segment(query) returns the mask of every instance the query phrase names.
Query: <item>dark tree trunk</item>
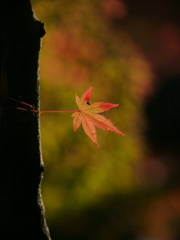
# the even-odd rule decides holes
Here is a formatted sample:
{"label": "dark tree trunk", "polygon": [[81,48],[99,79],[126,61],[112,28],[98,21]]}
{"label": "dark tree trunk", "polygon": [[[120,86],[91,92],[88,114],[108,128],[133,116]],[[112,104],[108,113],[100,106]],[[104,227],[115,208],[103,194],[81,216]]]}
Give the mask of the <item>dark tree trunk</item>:
{"label": "dark tree trunk", "polygon": [[50,240],[48,229],[46,225],[41,197],[40,187],[43,169],[43,163],[41,157],[39,138],[39,115],[29,111],[24,111],[16,109],[15,107],[25,107],[21,104],[11,99],[12,98],[32,104],[38,110],[38,103],[39,89],[38,82],[38,62],[41,39],[45,32],[42,24],[34,17],[29,0],[1,0],[0,11],[0,240]]}

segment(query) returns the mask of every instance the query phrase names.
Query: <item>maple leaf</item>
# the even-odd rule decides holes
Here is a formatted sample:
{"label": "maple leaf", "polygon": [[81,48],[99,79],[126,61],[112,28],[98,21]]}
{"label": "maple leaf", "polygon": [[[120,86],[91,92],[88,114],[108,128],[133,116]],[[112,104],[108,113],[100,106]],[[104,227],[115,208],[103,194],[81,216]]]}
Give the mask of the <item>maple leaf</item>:
{"label": "maple leaf", "polygon": [[111,121],[100,114],[99,114],[112,108],[115,107],[119,106],[119,104],[115,104],[104,102],[98,102],[90,103],[90,100],[93,87],[92,86],[86,91],[85,91],[81,98],[81,100],[76,94],[76,102],[79,108],[80,109],[70,116],[74,117],[73,122],[74,131],[75,131],[79,128],[81,124],[84,130],[87,135],[93,142],[98,148],[99,146],[97,140],[96,127],[103,129],[103,130],[112,131],[119,134],[123,136],[125,135],[115,127]]}

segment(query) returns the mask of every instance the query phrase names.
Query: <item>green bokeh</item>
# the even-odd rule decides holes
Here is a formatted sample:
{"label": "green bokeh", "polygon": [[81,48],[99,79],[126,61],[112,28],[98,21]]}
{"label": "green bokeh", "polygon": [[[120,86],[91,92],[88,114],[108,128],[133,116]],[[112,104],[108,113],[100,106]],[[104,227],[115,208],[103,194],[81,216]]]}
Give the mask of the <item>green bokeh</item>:
{"label": "green bokeh", "polygon": [[[149,64],[128,33],[115,22],[111,21],[104,5],[105,1],[93,0],[63,0],[59,1],[41,0],[32,2],[34,10],[38,18],[45,23],[46,34],[43,38],[42,43],[40,66],[41,96],[41,110],[76,110],[75,96],[76,92],[80,97],[93,83],[92,101],[101,101],[119,103],[119,107],[111,110],[103,114],[108,118],[127,136],[123,137],[114,133],[97,129],[99,149],[90,141],[81,128],[76,133],[73,130],[71,113],[45,113],[41,115],[41,129],[42,153],[45,164],[45,172],[42,187],[42,191],[48,222],[53,232],[54,240],[61,236],[61,231],[65,232],[64,239],[76,239],[76,235],[70,236],[73,216],[78,216],[84,213],[88,225],[88,209],[103,208],[103,199],[108,199],[113,196],[109,202],[118,201],[123,210],[121,216],[126,224],[126,218],[129,218],[128,206],[129,202],[139,201],[136,197],[136,191],[142,203],[144,198],[139,193],[143,181],[136,171],[145,153],[148,149],[145,143],[143,134],[146,124],[142,110],[145,97],[152,88],[154,77]],[[87,236],[81,239],[113,239],[121,239],[115,237],[112,228],[107,235],[102,232],[91,237],[87,229]],[[99,211],[94,210],[94,218]],[[111,207],[107,207],[107,211],[111,212]],[[82,225],[84,215],[80,221]],[[133,210],[137,207],[133,204]],[[74,235],[77,229],[72,231]],[[123,239],[128,239],[128,235]]]}

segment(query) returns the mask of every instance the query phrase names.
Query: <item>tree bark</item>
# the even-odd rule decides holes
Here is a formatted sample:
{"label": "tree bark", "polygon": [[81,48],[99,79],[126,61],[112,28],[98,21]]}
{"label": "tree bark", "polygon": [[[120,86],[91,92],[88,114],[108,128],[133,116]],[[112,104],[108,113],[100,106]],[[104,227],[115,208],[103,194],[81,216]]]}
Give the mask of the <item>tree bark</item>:
{"label": "tree bark", "polygon": [[31,104],[37,109],[39,100],[38,66],[38,62],[41,38],[45,33],[42,23],[34,17],[29,0],[1,0],[0,13],[0,239],[5,240],[50,240],[49,232],[46,224],[41,196],[40,187],[42,175],[44,169],[41,156],[39,130],[39,115],[29,111],[21,111],[15,107],[29,107],[10,99],[13,98]]}

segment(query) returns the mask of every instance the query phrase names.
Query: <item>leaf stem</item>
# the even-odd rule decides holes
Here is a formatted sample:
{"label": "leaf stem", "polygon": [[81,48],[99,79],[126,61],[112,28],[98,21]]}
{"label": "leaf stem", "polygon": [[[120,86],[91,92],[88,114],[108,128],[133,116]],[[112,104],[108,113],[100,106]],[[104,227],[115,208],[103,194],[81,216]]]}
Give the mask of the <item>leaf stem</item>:
{"label": "leaf stem", "polygon": [[11,100],[19,103],[27,106],[31,108],[32,110],[34,107],[34,106],[30,104],[20,101],[8,96],[9,100],[10,98]]}
{"label": "leaf stem", "polygon": [[6,107],[2,109],[16,109],[24,111],[34,112],[38,114],[47,113],[58,113],[73,112],[78,112],[81,110],[73,110],[59,111],[40,111],[33,109],[29,109],[17,107]]}
{"label": "leaf stem", "polygon": [[40,111],[39,114],[44,113],[58,113],[71,112],[79,112],[79,110],[69,110],[65,111]]}
{"label": "leaf stem", "polygon": [[34,110],[34,106],[30,104],[20,101],[8,96],[8,98],[12,100],[13,101],[17,102],[30,108],[13,107],[6,107],[3,109],[17,109],[25,111],[29,111],[34,112],[38,114],[45,113],[57,113],[72,112],[78,112],[81,110],[75,110],[59,111],[39,111],[35,109]]}

